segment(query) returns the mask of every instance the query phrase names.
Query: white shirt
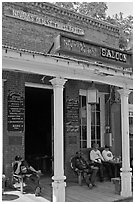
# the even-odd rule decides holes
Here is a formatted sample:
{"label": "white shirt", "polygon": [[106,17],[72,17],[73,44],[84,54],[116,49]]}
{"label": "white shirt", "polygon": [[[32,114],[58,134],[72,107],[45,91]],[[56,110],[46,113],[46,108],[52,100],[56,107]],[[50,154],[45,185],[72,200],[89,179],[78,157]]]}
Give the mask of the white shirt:
{"label": "white shirt", "polygon": [[99,150],[94,151],[96,150],[91,150],[90,155],[90,159],[95,162],[98,162],[96,161],[101,162],[101,160],[104,160]]}
{"label": "white shirt", "polygon": [[105,161],[108,161],[113,159],[113,155],[111,151],[107,150],[109,151],[103,150],[102,155]]}

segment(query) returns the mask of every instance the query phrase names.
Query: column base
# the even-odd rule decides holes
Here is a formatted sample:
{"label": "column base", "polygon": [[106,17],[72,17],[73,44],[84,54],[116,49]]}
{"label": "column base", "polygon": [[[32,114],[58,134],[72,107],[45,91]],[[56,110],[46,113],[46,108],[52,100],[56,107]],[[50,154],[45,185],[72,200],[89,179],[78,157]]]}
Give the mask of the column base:
{"label": "column base", "polygon": [[122,171],[121,174],[121,194],[120,192],[121,196],[125,197],[129,197],[132,196],[132,173],[129,171]]}
{"label": "column base", "polygon": [[65,202],[65,190],[66,182],[63,181],[65,180],[56,180],[58,181],[54,181],[52,184],[53,190],[53,202]]}

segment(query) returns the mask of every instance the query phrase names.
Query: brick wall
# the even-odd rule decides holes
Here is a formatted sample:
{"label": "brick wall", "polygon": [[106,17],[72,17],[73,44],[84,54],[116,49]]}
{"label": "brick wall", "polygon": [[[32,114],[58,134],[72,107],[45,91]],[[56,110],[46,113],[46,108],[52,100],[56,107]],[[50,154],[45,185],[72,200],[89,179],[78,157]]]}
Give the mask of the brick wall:
{"label": "brick wall", "polygon": [[22,74],[17,72],[10,72],[10,74],[5,74],[5,75],[4,79],[8,80],[4,83],[3,92],[4,96],[3,101],[3,124],[3,140],[4,144],[3,145],[4,151],[3,155],[4,163],[4,174],[5,172],[6,176],[10,176],[12,171],[12,168],[11,163],[13,162],[15,155],[19,155],[18,154],[23,156],[24,154],[24,130],[23,132],[15,131],[8,131],[8,124],[7,120],[8,114],[8,103],[7,99],[11,91],[15,93],[19,93],[23,95],[24,98],[24,79]]}
{"label": "brick wall", "polygon": [[[49,13],[49,11],[45,12],[44,10],[40,8],[40,9],[36,7],[29,3],[6,3],[6,2],[1,5],[3,5],[2,28],[2,44],[14,47],[21,49],[19,48],[40,52],[47,53],[51,46],[55,37],[59,34],[62,33],[68,33],[66,32],[41,25],[36,24],[22,20],[17,19],[6,16],[5,15],[4,8],[7,7],[13,8],[19,10],[27,11],[40,16],[44,17],[45,15],[52,18],[53,21],[53,19],[63,23],[68,23],[70,19],[70,24],[76,27],[78,27],[84,30],[85,34],[84,36],[77,36],[79,37],[86,40],[90,40],[90,41],[114,47],[118,47],[118,38],[119,40],[118,34],[116,34],[108,30],[102,29],[100,29],[100,27],[96,25],[92,26],[92,23],[90,26],[90,23],[83,20],[81,18],[77,20],[75,19],[62,14],[60,12],[56,14],[53,12]],[[75,34],[69,33],[70,34],[74,36],[76,36]]]}

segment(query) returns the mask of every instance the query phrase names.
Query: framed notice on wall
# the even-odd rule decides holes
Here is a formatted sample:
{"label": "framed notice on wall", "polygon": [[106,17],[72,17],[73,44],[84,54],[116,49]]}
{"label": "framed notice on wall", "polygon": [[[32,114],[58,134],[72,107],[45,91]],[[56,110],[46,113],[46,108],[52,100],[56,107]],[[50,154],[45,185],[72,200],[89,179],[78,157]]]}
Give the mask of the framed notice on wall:
{"label": "framed notice on wall", "polygon": [[24,98],[21,93],[17,92],[11,92],[13,91],[9,92],[8,97],[8,107],[7,112],[8,110],[7,119],[7,127],[8,131],[21,131],[21,133],[24,129]]}

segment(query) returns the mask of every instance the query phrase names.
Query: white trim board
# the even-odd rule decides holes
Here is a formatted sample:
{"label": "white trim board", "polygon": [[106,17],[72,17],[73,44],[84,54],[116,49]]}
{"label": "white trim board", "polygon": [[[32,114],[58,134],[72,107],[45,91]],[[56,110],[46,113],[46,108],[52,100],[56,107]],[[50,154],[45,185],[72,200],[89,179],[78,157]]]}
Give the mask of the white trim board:
{"label": "white trim board", "polygon": [[25,82],[25,86],[28,87],[39,88],[48,89],[52,89],[54,88],[50,85],[40,84],[35,83]]}

